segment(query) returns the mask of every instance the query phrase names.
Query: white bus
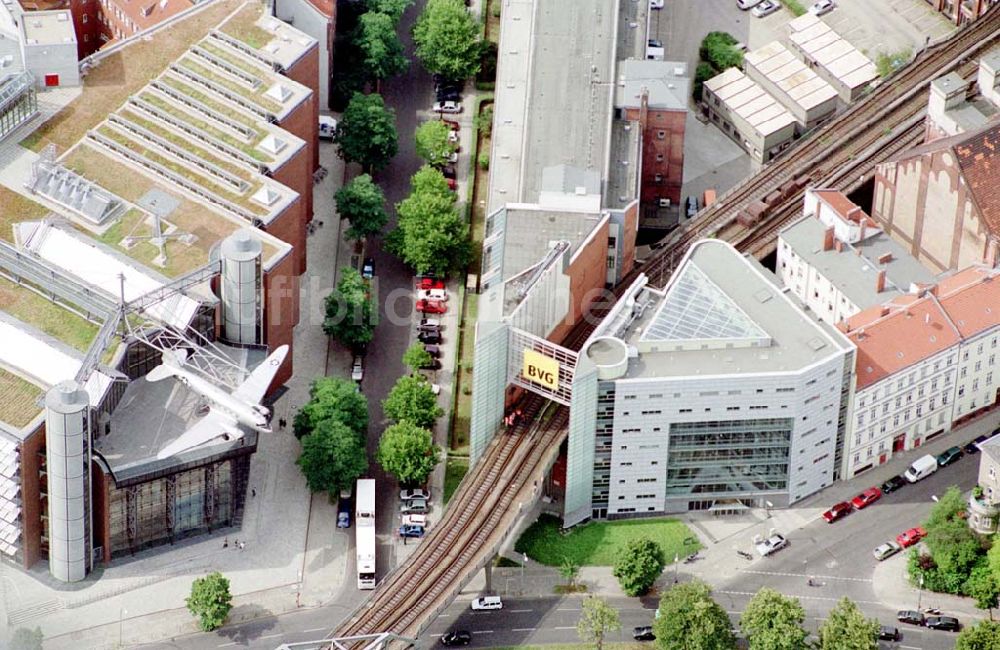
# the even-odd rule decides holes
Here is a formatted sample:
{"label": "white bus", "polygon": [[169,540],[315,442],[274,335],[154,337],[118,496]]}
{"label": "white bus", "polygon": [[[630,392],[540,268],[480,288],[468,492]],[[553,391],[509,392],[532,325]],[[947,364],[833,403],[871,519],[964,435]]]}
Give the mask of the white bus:
{"label": "white bus", "polygon": [[358,479],[355,493],[356,513],[356,548],[358,583],[358,589],[374,589],[376,585],[376,556],[375,497],[375,479]]}

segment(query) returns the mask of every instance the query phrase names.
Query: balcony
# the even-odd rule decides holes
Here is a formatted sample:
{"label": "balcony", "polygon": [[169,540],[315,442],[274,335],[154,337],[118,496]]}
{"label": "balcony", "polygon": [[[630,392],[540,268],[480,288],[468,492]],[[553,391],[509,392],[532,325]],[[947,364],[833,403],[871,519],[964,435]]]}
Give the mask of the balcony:
{"label": "balcony", "polygon": [[982,534],[991,534],[997,532],[998,528],[998,519],[1000,519],[1000,504],[990,502],[982,496],[977,497],[974,492],[969,501],[969,515],[968,519],[970,527],[975,531]]}

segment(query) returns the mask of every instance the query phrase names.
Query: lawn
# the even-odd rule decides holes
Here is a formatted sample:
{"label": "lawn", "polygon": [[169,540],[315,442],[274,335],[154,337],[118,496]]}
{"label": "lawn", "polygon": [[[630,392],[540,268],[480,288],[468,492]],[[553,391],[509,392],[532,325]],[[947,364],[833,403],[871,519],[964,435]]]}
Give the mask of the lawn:
{"label": "lawn", "polygon": [[696,537],[684,523],[674,519],[650,519],[595,522],[573,528],[566,534],[560,534],[560,520],[550,515],[543,515],[526,530],[515,545],[515,552],[524,553],[539,563],[558,567],[567,556],[582,566],[613,566],[619,549],[627,540],[642,536],[649,537],[660,545],[669,564],[675,555],[685,557],[702,548]]}
{"label": "lawn", "polygon": [[449,457],[446,462],[446,469],[444,487],[444,503],[448,502],[456,490],[458,486],[468,470],[468,459],[461,457]]}

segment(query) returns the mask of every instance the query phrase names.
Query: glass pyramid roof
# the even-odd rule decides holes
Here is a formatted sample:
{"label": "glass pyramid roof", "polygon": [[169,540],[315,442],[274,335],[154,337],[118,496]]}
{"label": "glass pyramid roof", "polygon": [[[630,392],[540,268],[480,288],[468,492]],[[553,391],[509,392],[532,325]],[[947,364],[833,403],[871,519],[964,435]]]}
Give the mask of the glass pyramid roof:
{"label": "glass pyramid roof", "polygon": [[689,261],[672,283],[658,311],[641,336],[642,341],[662,341],[738,339],[768,339],[767,333],[755,322],[693,262]]}

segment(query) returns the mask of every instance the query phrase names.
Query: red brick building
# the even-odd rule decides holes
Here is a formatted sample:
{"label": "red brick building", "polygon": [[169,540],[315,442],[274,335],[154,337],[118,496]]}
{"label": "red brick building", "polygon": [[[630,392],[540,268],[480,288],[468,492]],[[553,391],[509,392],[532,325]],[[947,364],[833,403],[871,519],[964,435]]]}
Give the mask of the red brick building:
{"label": "red brick building", "polygon": [[993,6],[1000,3],[1000,0],[924,0],[958,26],[982,16]]}

